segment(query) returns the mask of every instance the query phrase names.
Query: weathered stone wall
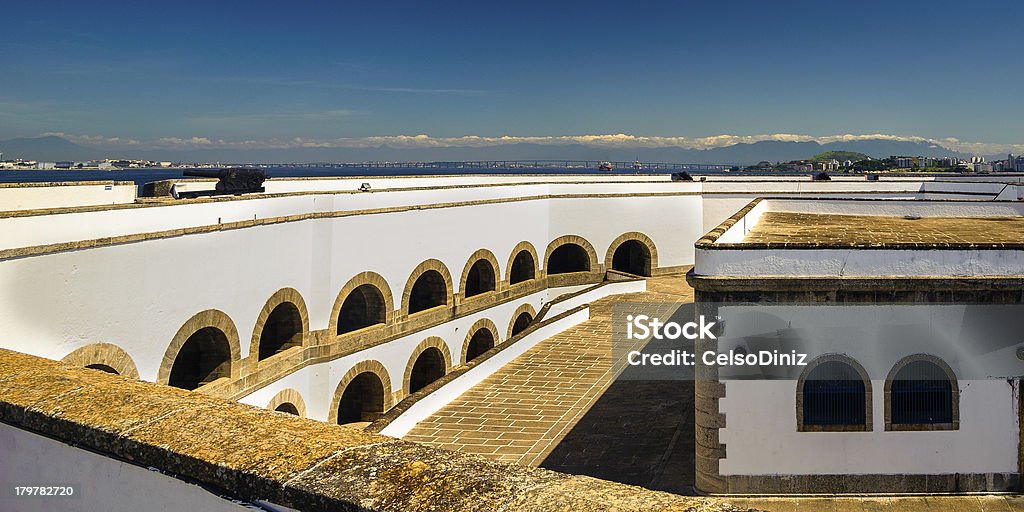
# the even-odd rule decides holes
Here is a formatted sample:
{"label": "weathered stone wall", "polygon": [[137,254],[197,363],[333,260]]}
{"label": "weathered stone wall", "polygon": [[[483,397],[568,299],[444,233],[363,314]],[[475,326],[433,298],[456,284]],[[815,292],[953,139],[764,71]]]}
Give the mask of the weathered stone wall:
{"label": "weathered stone wall", "polygon": [[439,450],[370,433],[295,417],[199,394],[71,366],[7,350],[0,350],[0,422],[146,467],[150,467],[223,490],[227,495],[246,500],[262,500],[302,510],[448,511],[459,510],[692,511],[733,509],[716,499],[683,497],[590,478],[491,462],[478,457]]}

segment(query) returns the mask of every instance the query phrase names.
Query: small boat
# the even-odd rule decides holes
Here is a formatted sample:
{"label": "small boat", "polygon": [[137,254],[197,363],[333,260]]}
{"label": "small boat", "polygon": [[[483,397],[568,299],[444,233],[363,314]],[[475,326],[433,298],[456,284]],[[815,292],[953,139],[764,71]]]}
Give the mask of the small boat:
{"label": "small boat", "polygon": [[614,168],[611,162],[601,162],[598,167],[598,170],[605,171],[613,171]]}

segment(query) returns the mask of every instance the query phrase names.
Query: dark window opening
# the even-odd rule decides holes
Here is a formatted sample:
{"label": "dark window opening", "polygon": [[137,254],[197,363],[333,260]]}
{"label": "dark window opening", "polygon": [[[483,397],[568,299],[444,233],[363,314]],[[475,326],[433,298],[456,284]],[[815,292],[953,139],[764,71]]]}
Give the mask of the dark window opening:
{"label": "dark window opening", "polygon": [[898,371],[891,384],[890,392],[891,406],[891,424],[944,424],[953,422],[953,394],[952,385],[945,371],[933,362],[921,360],[909,363]]}
{"label": "dark window opening", "polygon": [[809,374],[803,384],[803,421],[805,425],[863,425],[865,421],[865,384],[859,373],[849,364],[839,361],[828,361],[817,366]]}
{"label": "dark window opening", "polygon": [[445,365],[443,356],[439,349],[431,347],[423,351],[417,358],[412,369],[410,381],[410,394],[420,390],[445,375]]}
{"label": "dark window opening", "polygon": [[465,296],[469,297],[496,290],[496,281],[494,268],[489,261],[482,259],[475,262],[468,273],[465,285]]}
{"label": "dark window opening", "polygon": [[474,333],[469,342],[466,354],[466,362],[472,361],[495,346],[495,340],[493,334],[489,329],[481,328]]}
{"label": "dark window opening", "polygon": [[182,346],[176,357],[170,373],[168,384],[175,387],[191,390],[220,378],[230,376],[231,356],[230,345],[225,334],[215,327],[205,327],[192,334]]}
{"label": "dark window opening", "polygon": [[283,302],[275,307],[267,318],[260,335],[258,359],[262,360],[292,347],[301,345],[303,331],[301,315],[297,306],[290,302]]}
{"label": "dark window opening", "polygon": [[276,407],[275,411],[283,412],[297,416],[299,416],[299,412],[297,407],[293,404],[288,402],[284,402]]}
{"label": "dark window opening", "polygon": [[346,387],[339,402],[337,420],[339,424],[373,421],[381,417],[384,411],[384,387],[380,378],[374,372],[364,372],[357,375]]}
{"label": "dark window opening", "polygon": [[112,374],[118,375],[119,373],[118,371],[110,366],[104,364],[96,363],[94,364],[90,364],[85,366],[85,368],[93,369]]}
{"label": "dark window opening", "polygon": [[432,270],[427,270],[419,276],[413,286],[409,301],[409,314],[426,310],[435,307],[447,304],[447,289],[445,281],[443,277],[438,271]]}
{"label": "dark window opening", "polygon": [[579,245],[571,243],[566,243],[553,250],[548,259],[547,266],[547,271],[548,275],[577,272],[586,272],[590,271],[590,259],[586,250]]}
{"label": "dark window opening", "polygon": [[629,240],[620,244],[613,254],[612,263],[612,269],[639,276],[651,276],[651,252],[645,244],[636,240]]}
{"label": "dark window opening", "polygon": [[527,312],[523,312],[516,317],[512,326],[511,335],[514,336],[524,331],[530,324],[534,320],[531,314]]}
{"label": "dark window opening", "polygon": [[514,284],[534,279],[536,274],[535,263],[533,256],[529,251],[523,250],[518,253],[515,257],[512,264],[509,277],[510,284]]}
{"label": "dark window opening", "polygon": [[346,297],[341,307],[338,318],[337,331],[338,335],[361,329],[373,325],[385,323],[386,319],[386,307],[383,295],[379,289],[369,283],[357,287]]}

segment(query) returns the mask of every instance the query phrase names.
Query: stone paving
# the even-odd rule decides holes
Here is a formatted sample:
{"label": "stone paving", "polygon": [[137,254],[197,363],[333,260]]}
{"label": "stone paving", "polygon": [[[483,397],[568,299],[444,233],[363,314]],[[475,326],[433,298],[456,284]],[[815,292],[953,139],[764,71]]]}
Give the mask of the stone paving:
{"label": "stone paving", "polygon": [[817,214],[786,212],[766,212],[744,239],[743,243],[847,245],[936,244],[1019,244],[1024,238],[1024,218],[1018,217],[962,218],[940,217],[926,217],[914,218],[906,217]]}
{"label": "stone paving", "polygon": [[693,295],[682,274],[649,279],[647,292],[606,297],[591,304],[590,319],[542,342],[415,427],[404,439],[447,449],[479,454],[498,460],[615,480],[680,493],[690,493],[693,480],[692,382],[611,382],[611,305],[617,301],[641,302],[692,303]]}

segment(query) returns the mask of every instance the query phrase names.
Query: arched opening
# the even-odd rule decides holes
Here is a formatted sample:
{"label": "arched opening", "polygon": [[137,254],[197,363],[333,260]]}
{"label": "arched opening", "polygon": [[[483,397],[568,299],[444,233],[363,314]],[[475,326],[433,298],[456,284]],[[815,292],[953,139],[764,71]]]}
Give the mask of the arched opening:
{"label": "arched opening", "polygon": [[536,275],[536,265],[532,254],[528,250],[523,250],[516,254],[510,269],[509,278],[510,285],[534,279]]}
{"label": "arched opening", "polygon": [[85,366],[85,368],[93,369],[112,374],[118,375],[119,373],[117,370],[110,366],[104,364],[96,363],[94,364],[90,364]]}
{"label": "arched opening", "polygon": [[495,339],[493,334],[488,328],[479,328],[472,336],[469,341],[468,347],[466,352],[465,361],[468,362],[473,360],[494,347],[495,343]]}
{"label": "arched opening", "polygon": [[372,325],[386,323],[386,309],[384,296],[378,288],[370,284],[364,284],[357,287],[347,296],[342,305],[338,316],[337,331],[338,335],[361,329]]}
{"label": "arched opening", "polygon": [[553,250],[548,258],[547,265],[547,273],[550,275],[577,272],[586,272],[590,271],[590,258],[587,252],[582,246],[572,243],[565,243]]}
{"label": "arched opening", "polygon": [[651,251],[645,244],[637,240],[627,240],[619,245],[614,252],[612,259],[612,269],[635,275],[644,276],[651,276]]}
{"label": "arched opening", "polygon": [[916,360],[908,363],[898,370],[890,385],[890,417],[892,425],[923,425],[952,424],[954,420],[954,386],[945,369],[928,360]]}
{"label": "arched opening", "polygon": [[473,264],[468,273],[464,287],[465,298],[496,290],[496,285],[495,270],[489,261],[485,259],[480,259]]}
{"label": "arched opening", "polygon": [[841,360],[830,360],[819,364],[810,371],[802,384],[803,426],[827,426],[831,427],[862,426],[866,425],[866,388],[863,376],[851,365]]}
{"label": "arched opening", "polygon": [[373,372],[367,371],[359,374],[349,382],[342,394],[337,408],[337,423],[343,424],[374,421],[384,413],[384,386],[380,378]]}
{"label": "arched opening", "polygon": [[415,282],[410,293],[409,304],[409,313],[411,314],[447,304],[447,296],[448,292],[445,280],[441,273],[435,270],[427,270],[420,275]]}
{"label": "arched opening", "polygon": [[180,349],[175,357],[168,381],[168,385],[185,389],[193,390],[203,385],[223,377],[230,377],[231,357],[231,349],[226,334],[216,327],[205,327],[190,335]]}
{"label": "arched opening", "polygon": [[409,393],[414,393],[445,375],[445,360],[440,350],[434,347],[430,347],[423,350],[417,358],[413,366],[410,377]]}
{"label": "arched opening", "polygon": [[267,318],[260,334],[258,359],[263,360],[275,354],[296,346],[301,346],[302,342],[303,328],[302,318],[297,306],[290,302],[282,302],[275,307]]}
{"label": "arched opening", "polygon": [[275,409],[275,411],[291,414],[296,416],[300,416],[298,408],[293,404],[289,402],[285,402],[278,405]]}
{"label": "arched opening", "polygon": [[524,331],[530,324],[534,320],[531,314],[527,312],[523,312],[518,315],[515,319],[511,331],[511,335],[514,336]]}

